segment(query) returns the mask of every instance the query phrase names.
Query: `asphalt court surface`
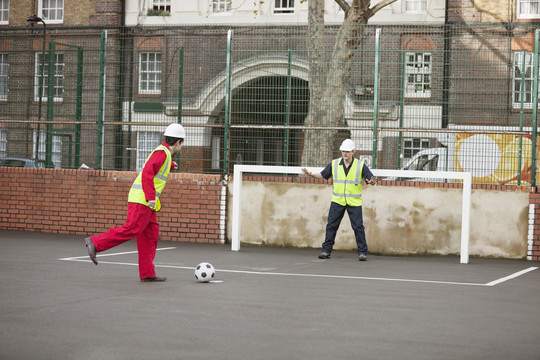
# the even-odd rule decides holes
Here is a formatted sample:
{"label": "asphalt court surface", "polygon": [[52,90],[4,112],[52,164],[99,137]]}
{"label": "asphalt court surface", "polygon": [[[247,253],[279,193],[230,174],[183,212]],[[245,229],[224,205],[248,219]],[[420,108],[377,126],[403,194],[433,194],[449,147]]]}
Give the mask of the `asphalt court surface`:
{"label": "asphalt court surface", "polygon": [[[370,255],[367,262],[358,262],[355,252],[334,252],[330,260],[318,260],[319,249],[303,249],[243,246],[239,252],[232,252],[229,245],[192,244],[160,241],[155,262],[157,273],[168,278],[166,283],[140,283],[138,276],[136,243],[131,241],[98,255],[99,266],[93,265],[88,258],[83,237],[25,232],[0,231],[2,254],[0,258],[0,359],[361,359],[540,359],[540,263],[521,260],[471,258],[469,264],[459,264],[459,257],[391,257]],[[194,266],[206,260],[216,267],[215,282],[203,284],[196,281],[193,274]]]}

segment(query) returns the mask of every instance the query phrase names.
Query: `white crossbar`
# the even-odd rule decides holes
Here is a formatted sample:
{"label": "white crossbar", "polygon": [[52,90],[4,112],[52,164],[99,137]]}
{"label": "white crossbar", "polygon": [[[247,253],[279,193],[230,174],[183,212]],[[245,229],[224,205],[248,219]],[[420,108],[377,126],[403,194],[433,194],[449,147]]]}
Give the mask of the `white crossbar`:
{"label": "white crossbar", "polygon": [[[465,264],[469,262],[470,221],[472,185],[472,175],[468,172],[450,172],[428,171],[396,170],[376,169],[370,169],[374,176],[379,177],[413,178],[428,179],[442,179],[463,180],[462,213],[461,243],[460,256],[460,263]],[[240,251],[241,202],[242,178],[243,173],[267,173],[290,174],[302,174],[302,167],[276,166],[244,165],[234,165],[234,172],[232,222],[232,232],[231,251]],[[307,169],[313,172],[319,172],[324,168],[310,168]]]}

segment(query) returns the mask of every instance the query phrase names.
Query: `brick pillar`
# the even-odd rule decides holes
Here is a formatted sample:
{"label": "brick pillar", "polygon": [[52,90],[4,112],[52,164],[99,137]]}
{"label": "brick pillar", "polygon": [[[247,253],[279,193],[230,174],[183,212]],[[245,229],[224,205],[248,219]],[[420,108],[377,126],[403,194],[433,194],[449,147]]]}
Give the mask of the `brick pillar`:
{"label": "brick pillar", "polygon": [[529,217],[528,238],[528,242],[527,259],[534,261],[540,261],[540,193],[530,193],[529,198]]}
{"label": "brick pillar", "polygon": [[122,25],[122,1],[116,0],[111,0],[109,1],[97,1],[95,7],[96,14],[90,16],[89,21],[90,26],[118,26]]}

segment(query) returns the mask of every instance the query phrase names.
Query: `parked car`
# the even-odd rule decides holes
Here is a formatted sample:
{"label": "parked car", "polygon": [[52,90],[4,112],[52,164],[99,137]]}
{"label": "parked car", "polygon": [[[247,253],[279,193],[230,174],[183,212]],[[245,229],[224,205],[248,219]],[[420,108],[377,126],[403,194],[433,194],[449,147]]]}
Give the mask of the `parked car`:
{"label": "parked car", "polygon": [[24,158],[8,157],[4,157],[6,158],[0,158],[0,167],[16,167],[39,168],[45,168],[45,162],[41,160],[30,159]]}

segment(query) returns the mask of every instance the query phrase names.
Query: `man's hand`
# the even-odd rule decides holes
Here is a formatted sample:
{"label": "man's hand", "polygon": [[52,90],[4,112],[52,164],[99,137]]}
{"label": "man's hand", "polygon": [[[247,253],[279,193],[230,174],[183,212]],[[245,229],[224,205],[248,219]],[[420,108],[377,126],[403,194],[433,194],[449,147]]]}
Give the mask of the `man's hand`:
{"label": "man's hand", "polygon": [[156,204],[156,200],[151,200],[149,201],[148,202],[148,207],[153,210],[155,210]]}
{"label": "man's hand", "polygon": [[178,164],[174,161],[172,162],[173,166],[172,165],[173,170],[177,170],[178,168]]}
{"label": "man's hand", "polygon": [[307,175],[316,179],[323,179],[323,176],[318,172],[312,172],[310,171],[306,168],[302,168],[302,172]]}
{"label": "man's hand", "polygon": [[367,184],[372,185],[376,185],[377,182],[375,177],[372,177],[370,180],[366,181]]}

